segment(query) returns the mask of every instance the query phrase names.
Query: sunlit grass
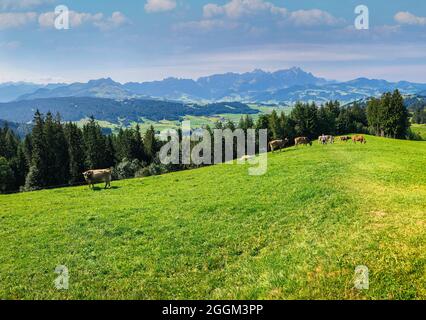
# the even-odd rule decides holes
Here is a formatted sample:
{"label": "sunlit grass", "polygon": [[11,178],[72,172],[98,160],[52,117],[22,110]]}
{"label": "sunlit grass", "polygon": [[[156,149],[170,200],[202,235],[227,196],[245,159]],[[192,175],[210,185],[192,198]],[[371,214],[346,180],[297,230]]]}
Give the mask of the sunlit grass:
{"label": "sunlit grass", "polygon": [[[91,191],[86,187],[60,189],[4,196],[0,196],[0,299],[97,299],[305,299],[426,299],[426,268],[426,143],[368,137],[366,145],[339,142],[331,146],[300,147],[269,155],[267,175],[257,177],[248,175],[249,165],[223,165],[141,179],[113,182],[114,189]],[[359,264],[370,268],[370,290],[360,291],[353,288],[354,269]],[[57,265],[66,265],[70,272],[70,290],[61,292],[55,289],[53,282],[56,277],[54,270]]]}

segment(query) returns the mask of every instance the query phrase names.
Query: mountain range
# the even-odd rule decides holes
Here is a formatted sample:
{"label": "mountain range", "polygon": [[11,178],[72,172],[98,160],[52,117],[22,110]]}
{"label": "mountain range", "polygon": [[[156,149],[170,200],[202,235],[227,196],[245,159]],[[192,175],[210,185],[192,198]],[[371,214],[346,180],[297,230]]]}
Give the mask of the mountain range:
{"label": "mountain range", "polygon": [[212,75],[194,80],[190,79],[168,78],[160,81],[119,83],[110,78],[91,80],[86,83],[58,84],[41,85],[26,83],[12,83],[0,85],[0,102],[66,97],[82,97],[105,98],[118,100],[131,99],[158,99],[188,102],[205,103],[223,101],[257,102],[268,103],[293,104],[297,101],[313,101],[319,103],[330,100],[338,100],[345,103],[378,95],[398,88],[403,94],[426,94],[426,84],[406,82],[408,81],[392,82],[382,80],[359,78],[351,81],[341,82],[326,80],[296,67],[290,69],[271,72],[259,70],[243,73],[229,73]]}
{"label": "mountain range", "polygon": [[63,83],[54,83],[45,85],[26,82],[7,82],[5,83],[0,83],[0,102],[7,102],[15,100],[24,95],[33,93],[38,90],[43,90],[43,89],[48,91],[59,87],[67,85]]}

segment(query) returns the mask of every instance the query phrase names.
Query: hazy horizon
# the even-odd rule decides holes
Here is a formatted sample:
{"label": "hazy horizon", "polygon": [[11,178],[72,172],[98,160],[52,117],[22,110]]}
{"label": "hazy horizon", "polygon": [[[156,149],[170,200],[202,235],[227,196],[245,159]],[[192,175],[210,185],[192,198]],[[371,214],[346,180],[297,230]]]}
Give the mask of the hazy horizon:
{"label": "hazy horizon", "polygon": [[272,73],[280,71],[290,70],[294,68],[300,68],[303,72],[310,73],[315,77],[324,79],[330,82],[345,82],[358,79],[383,80],[394,83],[406,81],[416,83],[425,83],[426,85],[426,80],[423,82],[410,81],[405,79],[393,80],[385,79],[381,78],[367,77],[361,75],[353,78],[343,79],[331,79],[324,77],[320,74],[316,74],[310,71],[296,66],[291,66],[293,67],[270,70],[263,69],[259,68],[255,68],[250,70],[238,72],[230,71],[225,72],[221,73],[217,73],[207,74],[192,78],[188,77],[170,76],[165,77],[161,78],[142,81],[119,81],[110,76],[104,76],[97,78],[91,78],[78,81],[47,82],[41,82],[43,81],[36,82],[24,80],[12,81],[8,81],[0,82],[0,85],[25,83],[38,85],[59,84],[69,85],[75,83],[88,83],[89,81],[93,81],[110,79],[113,81],[123,85],[127,83],[139,83],[150,82],[163,81],[171,78],[175,79],[184,80],[191,80],[196,81],[201,78],[218,75],[228,74],[237,74],[252,73],[258,70],[269,73]]}

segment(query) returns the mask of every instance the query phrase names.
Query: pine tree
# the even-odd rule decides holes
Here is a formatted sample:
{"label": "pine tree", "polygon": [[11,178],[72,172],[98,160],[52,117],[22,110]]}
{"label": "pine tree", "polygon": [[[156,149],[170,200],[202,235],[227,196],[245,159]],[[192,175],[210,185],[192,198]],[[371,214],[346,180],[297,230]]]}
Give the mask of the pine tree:
{"label": "pine tree", "polygon": [[15,184],[13,171],[12,170],[6,158],[2,157],[0,157],[0,193],[4,193],[13,189]]}
{"label": "pine tree", "polygon": [[269,118],[269,129],[271,133],[271,139],[274,140],[278,139],[283,138],[280,134],[280,125],[278,116],[276,111],[274,110],[273,110]]}
{"label": "pine tree", "polygon": [[31,163],[28,174],[26,178],[25,187],[26,190],[36,190],[45,187],[47,184],[48,169],[47,166],[48,162],[47,155],[44,132],[44,121],[41,113],[37,110],[34,117],[34,126],[32,132],[32,148]]}
{"label": "pine tree", "polygon": [[156,140],[154,127],[151,125],[149,129],[146,132],[144,136],[143,142],[144,146],[145,160],[150,163],[154,161],[156,155],[157,149],[157,142]]}
{"label": "pine tree", "polygon": [[27,163],[27,167],[29,167],[31,166],[32,150],[32,134],[27,134],[23,142],[23,150]]}
{"label": "pine tree", "polygon": [[113,140],[111,136],[107,136],[105,140],[105,163],[103,167],[107,168],[111,168],[115,166],[116,164],[115,156],[115,152],[113,142]]}
{"label": "pine tree", "polygon": [[87,124],[83,128],[83,132],[85,151],[86,155],[85,162],[85,167],[88,169],[97,169],[101,168],[105,165],[106,161],[105,152],[105,138],[100,127],[92,116]]}
{"label": "pine tree", "polygon": [[17,190],[25,185],[25,179],[29,169],[28,166],[27,160],[24,151],[23,143],[18,146],[17,155],[10,161],[10,165],[14,174],[15,188],[15,190]]}
{"label": "pine tree", "polygon": [[372,99],[368,101],[366,110],[367,118],[370,130],[370,132],[376,135],[380,135],[384,134],[383,131],[381,115],[381,101],[380,99],[372,98]]}
{"label": "pine tree", "polygon": [[4,157],[8,160],[12,159],[12,158],[16,157],[18,147],[19,143],[19,139],[12,130],[8,126],[6,122],[4,129],[0,129],[0,156]]}
{"label": "pine tree", "polygon": [[245,120],[243,116],[241,116],[238,124],[238,128],[243,130],[246,131],[247,129]]}
{"label": "pine tree", "polygon": [[134,134],[134,147],[133,154],[134,158],[140,160],[141,162],[144,158],[144,147],[141,133],[139,124],[137,124],[136,127]]}
{"label": "pine tree", "polygon": [[68,145],[61,122],[59,115],[57,115],[55,119],[49,111],[45,117],[44,130],[45,139],[49,174],[47,178],[47,184],[50,186],[57,186],[67,184],[69,181],[69,160]]}
{"label": "pine tree", "polygon": [[85,158],[83,134],[76,124],[68,123],[65,127],[65,135],[67,140],[69,160],[69,184],[75,184],[83,181],[83,173],[85,168],[84,165]]}
{"label": "pine tree", "polygon": [[[6,151],[5,135],[4,130],[3,128],[0,128],[0,157],[5,157]],[[7,126],[7,123],[6,124]]]}
{"label": "pine tree", "polygon": [[409,115],[408,111],[404,105],[404,101],[402,96],[398,90],[395,90],[392,95],[391,102],[390,110],[391,114],[391,118],[388,120],[389,132],[392,137],[402,139],[406,137],[408,129],[410,126],[409,119]]}
{"label": "pine tree", "polygon": [[295,106],[291,113],[291,117],[294,122],[296,135],[301,136],[305,136],[311,139],[319,135],[318,130],[318,123],[317,108],[314,103],[310,104],[305,104],[298,102]]}

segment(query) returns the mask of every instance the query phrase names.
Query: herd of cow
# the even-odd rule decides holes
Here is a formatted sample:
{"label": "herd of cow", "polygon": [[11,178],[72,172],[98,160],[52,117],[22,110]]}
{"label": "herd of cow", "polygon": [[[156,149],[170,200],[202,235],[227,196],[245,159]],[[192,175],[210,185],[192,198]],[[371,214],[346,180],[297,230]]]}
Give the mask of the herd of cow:
{"label": "herd of cow", "polygon": [[[95,183],[105,182],[105,189],[111,187],[112,173],[112,169],[102,169],[100,170],[89,170],[83,173],[83,175],[90,188],[94,188]],[[291,142],[287,138],[283,140],[274,140],[269,143],[270,150],[273,152],[277,150],[282,150]],[[341,136],[339,141],[346,142],[351,140],[355,143],[360,142],[361,144],[365,144],[366,140],[364,136],[360,135],[356,135],[352,137],[348,136]],[[318,143],[325,145],[329,143],[333,145],[335,141],[335,137],[330,135],[323,135],[318,138]],[[305,137],[297,137],[294,142],[296,147],[300,145],[308,145],[312,146],[312,142],[309,138]]]}
{"label": "herd of cow", "polygon": [[[284,149],[290,142],[288,138],[281,140],[274,140],[269,143],[270,150],[273,152],[275,151]],[[362,144],[368,143],[363,135],[356,135],[351,137],[349,136],[341,136],[339,141],[346,142],[352,140],[355,144],[358,142]],[[318,137],[318,142],[323,145],[330,144],[335,144],[335,137],[330,135],[322,135]],[[295,146],[304,145],[308,145],[312,146],[312,140],[306,137],[299,137],[295,139]]]}

